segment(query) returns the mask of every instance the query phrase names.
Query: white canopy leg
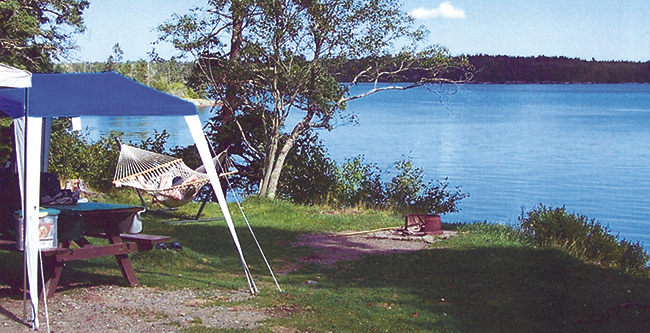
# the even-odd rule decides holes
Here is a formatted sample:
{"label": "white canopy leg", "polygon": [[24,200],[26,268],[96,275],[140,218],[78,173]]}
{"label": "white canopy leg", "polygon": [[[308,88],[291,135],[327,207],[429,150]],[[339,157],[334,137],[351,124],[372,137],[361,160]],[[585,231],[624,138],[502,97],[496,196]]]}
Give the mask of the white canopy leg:
{"label": "white canopy leg", "polygon": [[38,330],[39,326],[38,313],[38,280],[39,222],[40,177],[41,165],[41,144],[42,118],[32,117],[27,117],[24,124],[25,134],[25,158],[18,163],[24,163],[22,167],[24,174],[22,178],[25,182],[20,184],[23,188],[21,192],[23,196],[22,205],[24,220],[24,263],[26,268],[28,281],[28,287],[32,309],[33,329]]}
{"label": "white canopy leg", "polygon": [[245,260],[241,247],[226,201],[210,151],[209,147],[204,135],[201,122],[198,115],[184,116],[189,127],[207,173],[210,179],[211,184],[217,197],[220,207],[225,219],[240,257],[249,285],[251,293],[257,293],[258,291],[253,280]]}

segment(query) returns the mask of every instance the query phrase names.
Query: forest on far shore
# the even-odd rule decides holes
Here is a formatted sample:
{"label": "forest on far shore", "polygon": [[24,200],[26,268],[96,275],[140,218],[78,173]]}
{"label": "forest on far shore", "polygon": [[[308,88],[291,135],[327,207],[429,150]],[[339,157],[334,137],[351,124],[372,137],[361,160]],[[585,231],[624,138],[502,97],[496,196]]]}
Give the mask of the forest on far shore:
{"label": "forest on far shore", "polygon": [[[650,62],[610,61],[583,60],[578,58],[538,56],[524,57],[479,54],[477,55],[465,56],[474,69],[470,70],[474,75],[469,83],[518,84],[536,84],[593,83],[597,84],[610,83],[650,83]],[[375,60],[371,58],[365,58],[332,64],[331,71],[338,73],[337,80],[341,82],[351,82],[356,74],[363,68],[372,68]],[[427,73],[417,68],[403,71],[398,75],[382,77],[381,82],[418,82],[422,77],[427,77]],[[439,77],[458,82],[467,80],[467,73],[462,69],[452,69],[447,72],[442,72]]]}
{"label": "forest on far shore", "polygon": [[474,83],[577,83],[650,83],[650,62],[606,61],[584,60],[575,58],[539,56],[535,57],[521,57],[478,55],[468,56],[469,61],[474,67]]}
{"label": "forest on far shore", "polygon": [[[608,61],[589,61],[576,58],[539,56],[533,57],[523,57],[480,55],[466,56],[473,68],[473,77],[470,83],[517,84],[537,84],[592,83],[596,84],[609,83],[650,83],[650,62]],[[58,64],[55,68],[55,72],[90,72],[115,71],[142,83],[183,98],[204,98],[205,92],[191,89],[188,84],[192,75],[193,63],[177,61],[173,58],[169,60],[146,61],[146,60],[118,62],[112,61],[112,56],[105,62],[86,62],[70,64]],[[351,82],[361,68],[373,66],[370,58],[355,60],[351,60],[331,65],[330,72],[336,72],[338,82]],[[414,68],[386,80],[392,82],[416,82],[426,75]],[[453,80],[462,80],[467,73],[452,70],[440,76]]]}

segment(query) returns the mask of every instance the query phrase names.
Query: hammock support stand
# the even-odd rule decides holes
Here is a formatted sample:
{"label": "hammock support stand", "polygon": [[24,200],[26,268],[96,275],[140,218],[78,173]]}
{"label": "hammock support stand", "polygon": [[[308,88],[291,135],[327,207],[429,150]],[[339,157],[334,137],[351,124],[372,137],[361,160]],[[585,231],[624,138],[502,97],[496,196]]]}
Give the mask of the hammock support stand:
{"label": "hammock support stand", "polygon": [[194,217],[184,216],[172,213],[179,209],[176,207],[170,207],[163,209],[149,209],[146,202],[145,198],[140,189],[136,189],[136,191],[146,212],[151,212],[149,213],[165,216],[172,218],[180,218],[183,220],[177,220],[163,221],[162,224],[177,224],[195,222],[208,222],[213,221],[224,220],[223,217],[216,218],[200,219],[202,213],[206,205],[214,195],[212,185],[206,185],[202,188],[209,188],[209,192],[206,197],[201,200],[201,205],[197,213]]}

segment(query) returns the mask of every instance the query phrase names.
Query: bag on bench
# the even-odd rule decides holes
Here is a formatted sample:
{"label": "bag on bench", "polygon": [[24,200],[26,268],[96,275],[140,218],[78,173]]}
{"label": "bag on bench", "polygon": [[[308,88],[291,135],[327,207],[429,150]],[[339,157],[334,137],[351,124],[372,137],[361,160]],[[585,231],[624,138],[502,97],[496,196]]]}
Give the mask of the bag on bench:
{"label": "bag on bench", "polygon": [[51,173],[43,172],[41,174],[40,203],[41,205],[69,205],[76,204],[79,198],[79,194],[80,193],[65,189],[61,189],[61,186],[57,176]]}

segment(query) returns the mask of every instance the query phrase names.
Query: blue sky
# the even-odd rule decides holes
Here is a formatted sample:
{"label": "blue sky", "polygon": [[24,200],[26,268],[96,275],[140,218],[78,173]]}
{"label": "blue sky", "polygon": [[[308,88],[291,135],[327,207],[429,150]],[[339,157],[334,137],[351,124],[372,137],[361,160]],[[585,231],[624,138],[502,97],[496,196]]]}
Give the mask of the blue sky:
{"label": "blue sky", "polygon": [[[454,55],[465,54],[480,54],[522,56],[565,56],[573,58],[604,60],[650,61],[650,6],[646,0],[608,1],[594,0],[412,0],[403,0],[403,9],[416,17],[417,24],[425,25],[431,32],[428,43],[446,46]],[[184,13],[191,7],[204,5],[206,0],[90,0],[91,4],[84,16],[88,31],[77,37],[77,45],[81,48],[75,55],[75,60],[88,61],[104,61],[111,55],[113,45],[119,42],[126,60],[145,59],[157,35],[153,30],[157,25],[169,19],[173,13]],[[156,50],[162,57],[168,58],[175,53],[170,46],[156,45]]]}

